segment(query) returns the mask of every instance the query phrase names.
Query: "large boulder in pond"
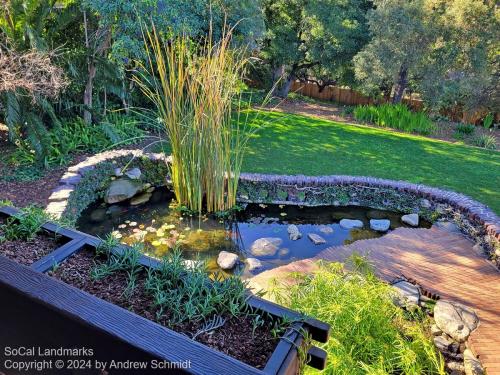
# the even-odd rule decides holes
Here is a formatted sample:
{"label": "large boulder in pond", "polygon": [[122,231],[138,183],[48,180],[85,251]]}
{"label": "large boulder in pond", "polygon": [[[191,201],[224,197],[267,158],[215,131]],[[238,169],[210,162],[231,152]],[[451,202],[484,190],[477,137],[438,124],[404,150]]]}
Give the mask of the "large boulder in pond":
{"label": "large boulder in pond", "polygon": [[224,270],[228,270],[234,268],[234,267],[238,261],[238,255],[230,252],[225,251],[221,251],[218,256],[217,261],[218,266]]}
{"label": "large boulder in pond", "polygon": [[122,179],[118,179],[113,181],[112,181],[105,194],[104,199],[105,203],[112,204],[117,203],[131,198],[135,195],[142,190],[142,183],[136,180]]}
{"label": "large boulder in pond", "polygon": [[250,251],[253,256],[274,256],[283,242],[281,238],[273,237],[266,237],[255,240],[252,244]]}

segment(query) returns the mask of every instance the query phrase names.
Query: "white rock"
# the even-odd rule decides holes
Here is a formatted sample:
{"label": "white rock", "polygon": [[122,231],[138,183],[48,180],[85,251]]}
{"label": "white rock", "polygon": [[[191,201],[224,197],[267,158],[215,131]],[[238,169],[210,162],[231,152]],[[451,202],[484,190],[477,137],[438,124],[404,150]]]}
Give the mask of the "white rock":
{"label": "white rock", "polygon": [[126,176],[133,180],[136,180],[140,178],[142,173],[141,172],[139,168],[136,167],[126,172],[125,173]]}
{"label": "white rock", "polygon": [[370,222],[370,228],[373,230],[381,232],[386,232],[390,227],[390,220],[384,219],[371,219]]}
{"label": "white rock", "polygon": [[252,243],[250,251],[252,255],[257,256],[274,256],[276,253],[279,247],[283,242],[281,238],[273,237],[265,237],[256,240]]}
{"label": "white rock", "polygon": [[334,232],[333,228],[329,226],[325,225],[321,225],[319,228],[319,231],[325,234],[330,234]]}
{"label": "white rock", "polygon": [[399,281],[391,285],[395,292],[393,296],[393,301],[397,306],[411,310],[417,309],[419,304],[420,298],[420,292],[419,288],[415,285],[406,281]]}
{"label": "white rock", "polygon": [[326,243],[326,241],[324,238],[317,234],[313,233],[310,233],[309,232],[308,237],[315,245],[318,245]]}
{"label": "white rock", "polygon": [[217,263],[221,269],[228,270],[234,268],[238,260],[238,255],[236,254],[224,251],[221,251],[218,256],[217,261]]}
{"label": "white rock", "polygon": [[362,221],[360,220],[346,219],[342,219],[339,224],[341,228],[346,229],[363,228],[364,225]]}
{"label": "white rock", "polygon": [[464,364],[465,374],[468,375],[482,375],[485,373],[480,361],[475,357],[471,350],[467,349],[465,349],[464,354]]}
{"label": "white rock", "polygon": [[478,317],[473,310],[461,304],[453,302],[443,301],[439,300],[436,304],[434,310],[434,317],[436,325],[444,332],[458,342],[465,342],[473,330],[477,328],[479,321]]}
{"label": "white rock", "polygon": [[431,327],[431,334],[434,336],[438,336],[442,334],[443,333],[441,329],[435,324],[434,323]]}
{"label": "white rock", "polygon": [[278,251],[278,255],[281,257],[284,257],[288,255],[289,255],[290,251],[289,248],[282,248]]}
{"label": "white rock", "polygon": [[465,369],[463,364],[459,362],[453,361],[446,363],[446,367],[450,372],[451,375],[465,374]]}
{"label": "white rock", "polygon": [[256,258],[248,258],[247,257],[246,262],[248,266],[248,270],[251,271],[262,268],[262,264],[260,260]]}
{"label": "white rock", "polygon": [[402,222],[411,226],[416,227],[419,225],[419,215],[417,214],[409,214],[401,216],[401,220]]}
{"label": "white rock", "polygon": [[290,240],[294,241],[300,239],[302,236],[302,234],[299,229],[295,224],[290,224],[287,228]]}

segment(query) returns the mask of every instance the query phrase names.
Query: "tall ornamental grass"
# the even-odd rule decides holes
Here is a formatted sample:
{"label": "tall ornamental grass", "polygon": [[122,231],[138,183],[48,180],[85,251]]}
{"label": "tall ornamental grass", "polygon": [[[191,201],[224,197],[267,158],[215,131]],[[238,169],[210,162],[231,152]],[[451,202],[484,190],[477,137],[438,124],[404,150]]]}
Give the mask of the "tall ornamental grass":
{"label": "tall ornamental grass", "polygon": [[[313,275],[296,275],[298,282],[293,286],[282,287],[278,286],[273,292],[277,301],[305,314],[331,324],[331,332],[329,341],[321,347],[328,352],[327,367],[323,373],[340,375],[391,374],[445,374],[442,357],[436,351],[433,343],[426,331],[423,322],[418,319],[410,321],[403,311],[392,303],[389,286],[377,278],[366,266],[357,268],[354,272],[344,273],[343,265],[338,263],[322,264],[319,271]],[[305,373],[319,373],[309,367]]]}
{"label": "tall ornamental grass", "polygon": [[409,133],[413,132],[425,135],[430,134],[436,130],[436,125],[422,112],[412,112],[406,105],[400,104],[383,104],[381,105],[369,105],[359,106],[355,108],[353,113],[356,120],[371,123],[383,127],[390,127]]}
{"label": "tall ornamental grass", "polygon": [[165,129],[171,148],[173,161],[170,172],[174,191],[179,203],[194,211],[201,212],[205,208],[207,212],[226,211],[235,205],[236,193],[246,143],[254,130],[246,129],[246,117],[240,107],[239,90],[248,61],[243,50],[230,48],[232,29],[225,28],[219,41],[214,41],[211,32],[201,45],[184,36],[166,40],[163,35],[154,28],[145,35],[147,50],[147,63],[142,66],[141,73],[136,75],[135,80],[141,87],[143,92],[156,107],[160,121]]}

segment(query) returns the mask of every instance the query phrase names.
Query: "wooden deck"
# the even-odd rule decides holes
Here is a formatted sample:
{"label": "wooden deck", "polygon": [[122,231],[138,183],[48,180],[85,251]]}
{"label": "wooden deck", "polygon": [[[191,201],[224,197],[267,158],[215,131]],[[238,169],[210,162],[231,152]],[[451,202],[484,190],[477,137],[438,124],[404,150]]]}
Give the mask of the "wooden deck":
{"label": "wooden deck", "polygon": [[313,258],[299,261],[259,274],[251,280],[252,286],[265,289],[268,281],[275,278],[285,280],[289,272],[310,272],[315,269],[314,261],[321,259],[329,261],[343,261],[354,252],[366,255],[380,276],[389,281],[402,275],[414,279],[426,289],[441,296],[442,299],[448,299],[462,303],[473,308],[480,318],[480,326],[470,337],[469,342],[472,351],[478,355],[489,375],[500,373],[500,272],[480,254],[476,250],[473,243],[460,233],[448,231],[434,227],[430,229],[419,229],[399,228],[380,238],[358,241],[350,245],[333,247],[326,249]]}

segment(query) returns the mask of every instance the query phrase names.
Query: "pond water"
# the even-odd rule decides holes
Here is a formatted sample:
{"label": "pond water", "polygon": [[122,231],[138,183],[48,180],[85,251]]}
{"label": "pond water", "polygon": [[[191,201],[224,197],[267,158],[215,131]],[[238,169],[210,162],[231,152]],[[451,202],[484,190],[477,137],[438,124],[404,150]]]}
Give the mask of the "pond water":
{"label": "pond water", "polygon": [[[128,244],[139,241],[146,243],[147,255],[160,258],[170,250],[176,241],[180,241],[185,259],[192,260],[205,260],[210,271],[219,270],[216,260],[221,250],[237,253],[241,261],[251,257],[259,259],[263,265],[255,273],[289,263],[293,261],[311,257],[328,247],[352,243],[357,240],[378,237],[384,234],[370,229],[369,219],[390,219],[390,230],[406,225],[401,222],[401,214],[360,207],[339,207],[331,206],[311,207],[287,205],[275,205],[251,204],[236,214],[234,219],[226,220],[212,216],[195,217],[183,214],[176,208],[172,192],[165,188],[155,190],[149,202],[134,207],[128,202],[109,206],[102,202],[96,202],[83,212],[77,224],[77,229],[102,238],[111,233],[122,242]],[[354,219],[363,221],[363,229],[343,229],[339,223],[341,219]],[[290,240],[288,230],[290,224],[296,225],[302,235],[299,240]],[[247,266],[242,262],[233,271],[240,272],[243,277],[251,276]],[[309,234],[316,234],[326,242],[317,245],[309,238]],[[267,247],[259,249],[255,244],[263,243],[262,238],[267,239]],[[429,227],[430,223],[420,221],[420,226]]]}

